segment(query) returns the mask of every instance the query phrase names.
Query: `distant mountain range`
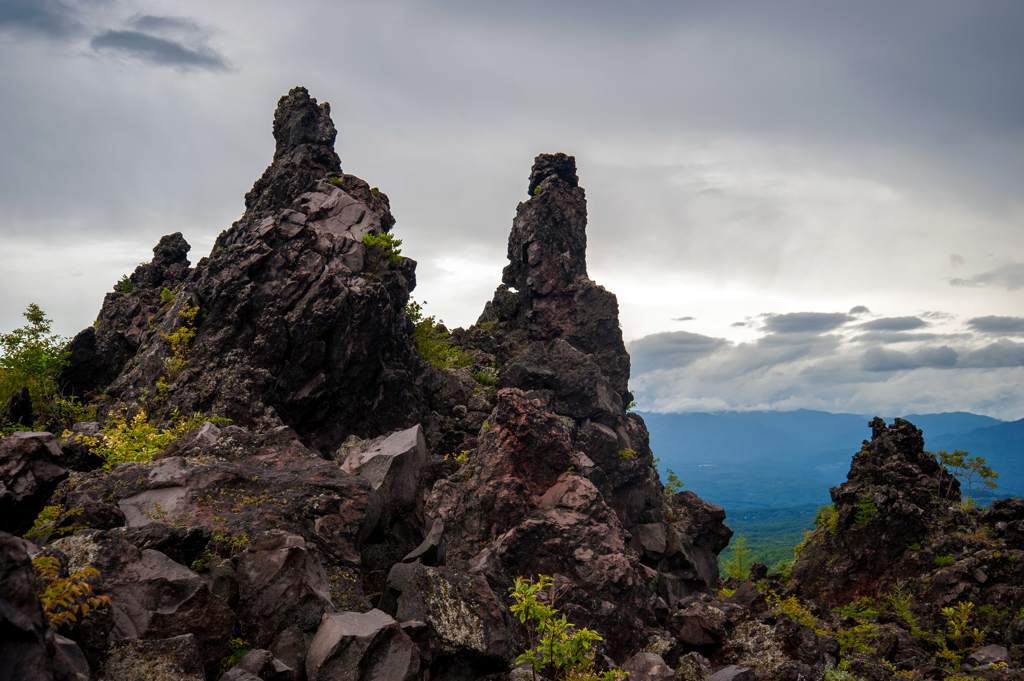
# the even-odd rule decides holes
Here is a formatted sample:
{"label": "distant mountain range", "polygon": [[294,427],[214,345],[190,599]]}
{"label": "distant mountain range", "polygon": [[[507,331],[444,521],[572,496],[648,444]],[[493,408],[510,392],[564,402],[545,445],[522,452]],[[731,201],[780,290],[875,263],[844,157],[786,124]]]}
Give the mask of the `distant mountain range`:
{"label": "distant mountain range", "polygon": [[[863,439],[870,439],[869,416],[806,410],[783,412],[732,412],[664,414],[641,412],[650,432],[652,450],[661,460],[658,467],[663,473],[672,468],[691,491],[729,511],[786,507],[829,503],[829,488],[845,481],[852,456],[860,450]],[[923,430],[927,449],[935,451],[961,449],[986,458],[990,466],[1000,474],[998,496],[1024,495],[1024,420],[1009,422],[964,412],[933,414],[910,414],[903,417]]]}

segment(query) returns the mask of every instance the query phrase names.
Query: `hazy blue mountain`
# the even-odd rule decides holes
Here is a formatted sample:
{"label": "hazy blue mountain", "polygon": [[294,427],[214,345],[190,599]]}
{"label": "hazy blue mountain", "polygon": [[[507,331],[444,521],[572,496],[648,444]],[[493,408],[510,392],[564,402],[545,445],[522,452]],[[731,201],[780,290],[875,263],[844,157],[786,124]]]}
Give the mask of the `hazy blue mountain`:
{"label": "hazy blue mountain", "polygon": [[[652,449],[661,460],[660,471],[674,470],[692,492],[731,511],[829,503],[828,488],[844,481],[853,455],[871,435],[868,424],[872,416],[804,410],[784,412],[735,412],[660,414],[640,412],[650,431]],[[1008,495],[1024,491],[1024,420],[1010,423],[965,412],[936,414],[914,414],[904,417],[923,430],[928,449],[963,449],[985,457],[1000,474],[1000,493]]]}

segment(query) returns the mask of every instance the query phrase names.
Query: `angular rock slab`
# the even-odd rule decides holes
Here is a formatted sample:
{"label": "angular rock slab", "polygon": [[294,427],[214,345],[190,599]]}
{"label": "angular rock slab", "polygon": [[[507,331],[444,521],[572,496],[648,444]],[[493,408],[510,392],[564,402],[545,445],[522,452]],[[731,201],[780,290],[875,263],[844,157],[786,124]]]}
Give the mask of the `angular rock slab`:
{"label": "angular rock slab", "polygon": [[508,663],[511,657],[508,613],[495,596],[483,574],[472,575],[444,567],[435,568],[413,564],[401,588],[402,592],[398,599],[397,617],[401,622],[418,621],[428,624],[431,662],[444,658],[474,659],[482,669],[497,671]]}
{"label": "angular rock slab", "polygon": [[373,487],[384,500],[389,500],[393,509],[405,510],[415,505],[420,486],[420,479],[426,460],[426,447],[422,427],[418,424],[413,427],[393,434],[369,450],[351,453],[340,466],[342,470],[351,475],[359,475],[368,479]]}
{"label": "angular rock slab", "polygon": [[107,681],[136,681],[140,679],[159,679],[163,681],[205,681],[202,663],[194,636],[190,634],[167,639],[159,640],[138,640],[128,639],[114,643],[107,650],[103,664],[103,678]]}
{"label": "angular rock slab", "polygon": [[397,681],[411,681],[419,675],[419,650],[395,620],[381,611],[374,609],[367,613],[347,612],[325,615],[310,647],[306,660],[307,681],[372,681],[378,679],[387,679]]}
{"label": "angular rock slab", "polygon": [[35,590],[36,577],[27,549],[30,542],[0,531],[0,626],[0,669],[11,678],[43,681],[53,678],[45,637],[48,625]]}
{"label": "angular rock slab", "polygon": [[68,470],[61,464],[62,454],[58,441],[53,434],[46,432],[17,432],[10,436],[0,439],[0,530],[21,536],[28,530],[59,483],[68,476]]}
{"label": "angular rock slab", "polygon": [[238,612],[246,640],[253,645],[265,649],[277,634],[293,625],[307,631],[315,629],[324,614],[333,610],[328,579],[316,549],[299,536],[283,533],[268,533],[254,539],[248,550],[235,557],[236,571],[239,587],[239,603]]}
{"label": "angular rock slab", "polygon": [[755,671],[747,667],[742,667],[735,665],[730,665],[720,669],[706,678],[705,681],[759,681]]}

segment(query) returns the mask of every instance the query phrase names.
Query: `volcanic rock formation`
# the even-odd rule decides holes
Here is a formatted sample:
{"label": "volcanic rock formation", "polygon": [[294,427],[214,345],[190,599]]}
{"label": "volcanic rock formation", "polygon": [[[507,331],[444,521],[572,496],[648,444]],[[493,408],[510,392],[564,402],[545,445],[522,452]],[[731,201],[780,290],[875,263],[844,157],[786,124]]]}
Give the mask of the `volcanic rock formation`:
{"label": "volcanic rock formation", "polygon": [[[111,403],[144,403],[152,413],[216,413],[241,426],[267,429],[281,425],[292,426],[306,442],[319,448],[335,446],[349,435],[374,436],[420,421],[424,399],[414,388],[425,367],[411,338],[405,307],[415,283],[415,261],[405,258],[368,272],[363,236],[385,234],[394,224],[387,197],[355,176],[343,174],[333,144],[336,133],[327,104],[318,106],[304,88],[295,88],[278,103],[273,129],[277,145],[274,160],[246,197],[247,213],[218,239],[212,253],[190,270],[185,256],[190,247],[179,234],[164,237],[154,250],[154,258],[107,295],[94,328],[85,329],[71,342],[71,366],[60,376],[67,392],[80,395],[102,392]],[[196,333],[186,347],[173,345],[173,336],[183,330]]]}
{"label": "volcanic rock formation", "polygon": [[[161,238],[153,258],[107,294],[96,324],[74,338],[62,385],[97,406],[99,418],[171,420],[175,411],[231,418],[203,424],[148,459],[103,467],[85,438],[100,436],[101,423],[80,423],[68,434],[19,433],[0,442],[0,670],[35,679],[224,679],[230,681],[348,679],[522,679],[530,671],[514,663],[527,641],[510,609],[509,588],[519,576],[552,575],[555,587],[544,596],[576,626],[594,628],[603,639],[594,652],[598,669],[626,669],[632,679],[807,681],[843,660],[865,680],[889,681],[894,670],[938,679],[952,669],[935,665],[943,606],[974,600],[986,607],[988,646],[953,651],[971,674],[1017,679],[1023,641],[1024,501],[1000,500],[988,512],[957,506],[959,486],[925,450],[920,432],[904,420],[887,427],[880,419],[794,566],[791,577],[756,566],[747,579],[719,580],[718,556],[732,537],[721,508],[661,485],[643,419],[629,412],[629,357],[622,342],[616,298],[586,275],[586,202],[572,156],[538,155],[511,229],[503,280],[475,325],[441,339],[469,359],[452,368],[431,366],[420,356],[407,306],[417,264],[368,244],[395,225],[386,196],[340,168],[329,107],[297,87],[280,100],[272,126],[277,145],[273,162],[246,197],[246,212],[193,268],[180,233]],[[33,592],[32,558],[51,558],[61,566],[57,580],[94,568],[93,593],[111,601],[54,631]],[[902,605],[886,612],[856,610],[864,596]],[[31,543],[6,533],[24,533],[38,516]]]}

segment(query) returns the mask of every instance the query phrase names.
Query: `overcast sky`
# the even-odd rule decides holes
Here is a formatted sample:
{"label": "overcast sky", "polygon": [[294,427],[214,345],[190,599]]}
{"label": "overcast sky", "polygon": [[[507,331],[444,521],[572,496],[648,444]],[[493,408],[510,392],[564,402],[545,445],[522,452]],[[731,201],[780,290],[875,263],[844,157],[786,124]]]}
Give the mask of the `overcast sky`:
{"label": "overcast sky", "polygon": [[472,324],[500,280],[509,228],[537,152],[573,153],[589,203],[589,273],[618,296],[639,407],[659,411],[806,408],[873,414],[966,410],[1005,419],[1024,418],[1024,4],[1018,0],[967,2],[961,0],[614,2],[604,0],[284,2],[0,0],[0,331],[20,326],[27,303],[38,302],[69,337],[93,321],[107,289],[144,260],[161,235],[180,230],[192,246],[192,262],[208,253],[216,235],[241,215],[244,194],[273,157],[272,116],[277,99],[298,84],[332,106],[343,168],[389,194],[404,254],[419,261],[417,298],[450,326]]}

